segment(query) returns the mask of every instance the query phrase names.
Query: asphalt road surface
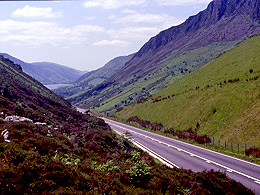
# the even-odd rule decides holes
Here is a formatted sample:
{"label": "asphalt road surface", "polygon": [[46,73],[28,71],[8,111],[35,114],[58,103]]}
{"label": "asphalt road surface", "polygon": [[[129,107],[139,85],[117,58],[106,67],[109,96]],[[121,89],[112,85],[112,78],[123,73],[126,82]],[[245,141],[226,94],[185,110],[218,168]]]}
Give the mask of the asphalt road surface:
{"label": "asphalt road surface", "polygon": [[231,178],[241,183],[247,187],[255,192],[255,194],[260,194],[260,165],[255,164],[242,160],[222,154],[203,148],[183,142],[163,136],[146,131],[104,118],[103,118],[110,127],[115,131],[120,134],[127,132],[131,133],[135,144],[139,147],[148,152],[153,156],[157,158],[167,165],[171,167],[176,167],[185,169],[189,169],[195,172],[198,172],[212,170],[224,172]]}

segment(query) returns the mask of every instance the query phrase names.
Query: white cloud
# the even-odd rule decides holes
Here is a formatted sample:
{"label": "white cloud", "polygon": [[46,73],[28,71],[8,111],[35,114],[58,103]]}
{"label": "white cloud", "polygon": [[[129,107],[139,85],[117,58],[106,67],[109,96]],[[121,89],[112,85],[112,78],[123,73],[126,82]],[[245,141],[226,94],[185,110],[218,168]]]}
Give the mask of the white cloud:
{"label": "white cloud", "polygon": [[111,20],[118,18],[117,17],[116,15],[112,15],[107,18]]}
{"label": "white cloud", "polygon": [[137,13],[135,14],[126,16],[122,18],[117,18],[115,21],[115,22],[120,23],[162,23],[170,21],[176,20],[175,18],[166,14],[159,15],[153,14],[143,14]]}
{"label": "white cloud", "polygon": [[125,47],[129,45],[130,43],[126,41],[120,40],[101,40],[103,41],[96,42],[91,45],[96,46],[116,46]]}
{"label": "white cloud", "polygon": [[63,15],[59,12],[54,12],[51,7],[46,8],[32,7],[28,6],[30,5],[26,5],[24,8],[15,10],[12,14],[12,17],[16,17],[16,18],[20,17],[25,18],[53,18],[60,17]]}
{"label": "white cloud", "polygon": [[71,34],[78,36],[85,36],[89,34],[101,33],[105,31],[105,29],[104,28],[97,25],[78,25],[74,27],[70,30],[72,31]]}
{"label": "white cloud", "polygon": [[41,22],[43,21],[35,22],[24,22],[12,20],[0,20],[0,29],[4,29],[9,32],[12,31],[26,30],[26,33],[29,30],[39,31],[39,32],[44,30],[41,29],[46,29],[53,28],[57,25],[56,24],[52,22]]}
{"label": "white cloud", "polygon": [[128,28],[124,28],[116,30],[112,30],[108,31],[110,35],[114,38],[119,39],[146,39],[152,36],[153,36],[160,31],[160,29],[155,27],[126,27]]}
{"label": "white cloud", "polygon": [[1,30],[3,28],[7,30],[9,34],[3,35],[1,37],[1,41],[8,41],[24,43],[27,45],[31,46],[46,45],[57,45],[64,41],[68,39],[68,34],[69,36],[70,29],[64,28],[59,27],[56,23],[48,22],[23,22],[11,20],[7,20],[5,21],[0,21],[0,26]]}
{"label": "white cloud", "polygon": [[136,10],[124,9],[126,10],[122,10],[121,13],[129,14],[133,14],[137,12]]}
{"label": "white cloud", "polygon": [[94,26],[90,25],[80,25],[69,28],[59,26],[57,23],[51,22],[24,22],[12,20],[5,20],[0,22],[0,29],[5,29],[5,31],[0,31],[0,41],[8,41],[17,42],[25,44],[29,46],[34,46],[34,47],[42,45],[61,46],[65,46],[65,44],[77,44],[88,39],[88,37],[94,34],[105,32],[103,28],[95,25]]}
{"label": "white cloud", "polygon": [[90,21],[91,20],[95,20],[97,18],[93,16],[91,17],[85,17],[87,18],[85,19]]}
{"label": "white cloud", "polygon": [[199,4],[207,4],[211,2],[213,0],[148,0],[150,1],[146,0],[86,0],[84,3],[85,8],[101,7],[105,9],[113,9],[131,6],[142,5],[146,5],[155,3],[156,4],[163,6],[187,6]]}
{"label": "white cloud", "polygon": [[101,7],[105,9],[114,9],[124,7],[130,6],[134,6],[143,4],[147,0],[88,0],[84,2],[84,5],[86,8]]}
{"label": "white cloud", "polygon": [[4,29],[0,29],[0,35],[3,34],[7,34],[8,32],[8,31]]}
{"label": "white cloud", "polygon": [[213,0],[153,0],[158,4],[164,6],[188,6],[198,4],[202,4],[209,3]]}

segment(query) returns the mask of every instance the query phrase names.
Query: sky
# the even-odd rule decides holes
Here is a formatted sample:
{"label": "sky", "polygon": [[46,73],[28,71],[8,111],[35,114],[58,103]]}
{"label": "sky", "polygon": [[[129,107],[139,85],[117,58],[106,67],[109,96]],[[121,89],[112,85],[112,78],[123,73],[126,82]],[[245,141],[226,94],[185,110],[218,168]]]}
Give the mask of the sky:
{"label": "sky", "polygon": [[80,70],[89,71],[97,69],[103,66],[109,61],[116,57],[128,55],[138,51],[151,37],[155,36],[161,31],[180,24],[185,21],[188,17],[196,14],[205,9],[212,0],[87,0],[61,1],[0,1],[0,53],[7,53],[25,62],[53,62]]}

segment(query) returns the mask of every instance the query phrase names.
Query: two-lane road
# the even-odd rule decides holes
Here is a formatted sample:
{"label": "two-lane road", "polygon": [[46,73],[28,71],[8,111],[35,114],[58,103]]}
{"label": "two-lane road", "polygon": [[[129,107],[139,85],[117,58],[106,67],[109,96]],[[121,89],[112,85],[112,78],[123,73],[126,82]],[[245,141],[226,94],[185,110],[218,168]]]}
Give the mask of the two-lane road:
{"label": "two-lane road", "polygon": [[127,131],[131,133],[133,137],[136,144],[146,150],[155,157],[159,158],[167,164],[168,166],[189,169],[195,172],[198,172],[212,169],[216,171],[220,171],[225,172],[231,178],[242,183],[244,185],[253,190],[255,193],[260,195],[260,165],[255,164],[235,158],[222,154],[200,147],[176,140],[163,136],[146,131],[130,126],[104,118],[105,121],[110,125],[112,129],[119,133],[124,133]]}

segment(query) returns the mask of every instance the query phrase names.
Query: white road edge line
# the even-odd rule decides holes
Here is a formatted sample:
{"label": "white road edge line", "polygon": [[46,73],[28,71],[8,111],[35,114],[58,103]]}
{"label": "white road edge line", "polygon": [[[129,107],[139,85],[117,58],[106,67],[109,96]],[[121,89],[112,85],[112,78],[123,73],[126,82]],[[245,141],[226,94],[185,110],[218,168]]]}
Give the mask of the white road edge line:
{"label": "white road edge line", "polygon": [[[180,143],[195,147],[201,149],[214,153],[220,155],[236,160],[249,164],[259,167],[260,167],[260,165],[247,161],[240,159],[235,157],[229,156],[228,155],[213,151],[199,146],[194,145],[184,142],[174,139],[158,134],[152,133],[154,132],[150,132],[148,133],[154,134],[158,136],[160,136],[166,138],[170,140],[173,140]],[[109,121],[115,122],[119,124],[121,124],[121,123],[108,119],[104,118],[107,120],[111,120]],[[134,128],[136,127],[130,126],[130,125],[122,124],[128,126],[132,128]],[[135,129],[139,129],[137,130],[146,131],[141,129],[140,129],[137,128]]]}
{"label": "white road edge line", "polygon": [[[190,155],[191,156],[196,157],[203,160],[207,162],[209,162],[225,169],[229,172],[233,172],[248,178],[249,179],[251,179],[255,181],[253,182],[260,184],[260,180],[258,179],[243,173],[236,170],[230,168],[218,163],[205,158],[192,153],[179,148],[171,145],[171,147],[172,147],[178,150],[179,152],[180,150]],[[165,143],[150,137],[146,135],[144,135],[140,133],[137,133],[142,136],[147,136],[148,138],[163,144],[167,144]],[[134,131],[118,125],[112,124],[113,125],[118,127],[127,131],[134,132]]]}
{"label": "white road edge line", "polygon": [[149,153],[149,155],[150,155],[162,162],[164,164],[171,168],[176,167],[176,168],[180,168],[180,167],[166,159],[150,149],[146,147],[140,143],[136,141],[133,141],[133,142],[136,146]]}
{"label": "white road edge line", "polygon": [[[180,168],[180,167],[168,160],[163,157],[150,149],[140,143],[136,141],[133,141],[132,139],[132,143],[142,150],[147,152],[150,155],[157,159],[161,162],[167,166],[171,168],[176,167],[176,168]],[[117,134],[121,135],[124,134],[120,132],[113,129]]]}

